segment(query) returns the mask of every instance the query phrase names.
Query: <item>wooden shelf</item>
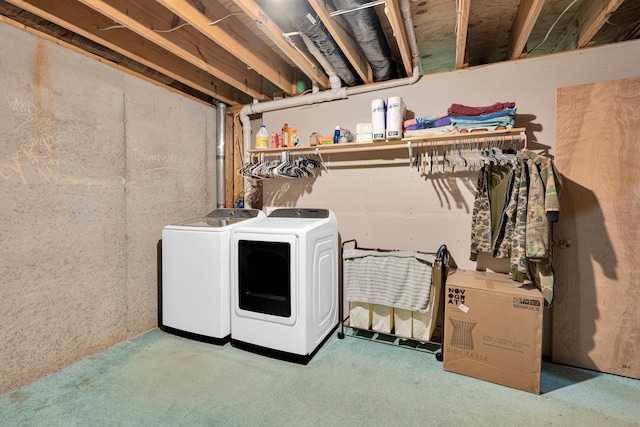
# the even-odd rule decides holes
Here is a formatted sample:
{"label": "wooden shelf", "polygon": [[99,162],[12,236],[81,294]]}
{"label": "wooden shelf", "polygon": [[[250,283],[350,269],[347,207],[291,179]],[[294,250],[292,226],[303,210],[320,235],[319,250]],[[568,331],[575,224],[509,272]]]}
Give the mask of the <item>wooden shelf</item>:
{"label": "wooden shelf", "polygon": [[337,144],[275,148],[255,149],[249,149],[248,152],[254,154],[267,153],[265,154],[286,152],[297,153],[345,153],[359,151],[370,151],[389,150],[406,148],[410,145],[417,144],[426,143],[432,146],[440,146],[447,145],[454,141],[470,141],[480,143],[498,137],[504,137],[520,141],[525,140],[525,128],[514,128],[507,130],[467,133],[458,133],[439,136],[415,137],[398,139],[361,142],[353,142]]}

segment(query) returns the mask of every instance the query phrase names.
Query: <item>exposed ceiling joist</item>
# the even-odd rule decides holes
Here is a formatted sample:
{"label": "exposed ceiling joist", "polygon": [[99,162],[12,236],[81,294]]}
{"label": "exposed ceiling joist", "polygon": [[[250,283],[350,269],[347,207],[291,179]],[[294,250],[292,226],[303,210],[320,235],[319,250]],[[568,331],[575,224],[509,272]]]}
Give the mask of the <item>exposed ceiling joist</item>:
{"label": "exposed ceiling joist", "polygon": [[246,37],[236,28],[240,27],[235,18],[230,17],[231,25],[220,21],[219,25],[210,25],[231,15],[226,10],[221,4],[214,0],[209,0],[204,3],[199,3],[199,8],[190,0],[156,0],[161,4],[199,31],[206,37],[255,70],[259,70],[260,74],[277,86],[289,95],[296,95],[296,87],[293,70],[287,63],[258,39],[252,40]]}
{"label": "exposed ceiling joist", "polygon": [[554,51],[560,51],[572,49],[580,49],[589,46],[596,34],[614,12],[625,0],[586,0],[578,5],[579,7],[573,16],[560,38],[555,44]]}
{"label": "exposed ceiling joist", "polygon": [[[170,84],[166,80],[173,80],[166,76],[158,80],[158,74],[149,69],[148,72],[141,72],[135,67],[131,67],[129,62],[123,64],[119,62],[110,60],[105,58],[102,51],[99,53],[93,53],[86,48],[89,41],[85,39],[81,44],[76,43],[79,36],[75,36],[69,41],[61,38],[57,35],[45,32],[30,24],[26,24],[22,22],[24,11],[20,16],[16,16],[14,20],[6,15],[0,13],[0,22],[25,31],[59,46],[65,48],[109,66],[113,67],[126,73],[149,82],[157,84],[161,82],[166,89],[173,92],[190,98],[198,102],[211,103],[211,98],[202,98],[202,93],[193,93],[190,87],[182,85],[175,86],[176,81]],[[2,0],[0,2],[0,10],[4,9],[7,3]]]}
{"label": "exposed ceiling joist", "polygon": [[387,0],[385,11],[387,15],[399,48],[403,65],[407,76],[412,76],[413,72],[412,56],[409,42],[405,28],[403,16],[399,4],[397,0]]}
{"label": "exposed ceiling joist", "polygon": [[335,10],[323,0],[309,0],[310,4],[327,29],[347,58],[351,63],[353,67],[364,83],[373,83],[373,77],[371,68],[366,58],[357,44],[348,33],[347,28],[341,16],[329,16]]}
{"label": "exposed ceiling joist", "polygon": [[304,56],[298,51],[289,45],[283,37],[284,32],[254,0],[234,0],[234,3],[244,11],[272,41],[278,47],[310,78],[315,81],[321,86],[327,88],[330,86],[328,77],[315,61],[311,61],[311,59]]}
{"label": "exposed ceiling joist", "polygon": [[517,59],[526,56],[527,42],[544,5],[545,0],[522,0],[519,5],[510,34],[510,41],[509,45],[510,59]]}
{"label": "exposed ceiling joist", "polygon": [[122,55],[160,72],[184,84],[212,97],[231,104],[237,104],[237,94],[234,88],[203,70],[174,55],[169,54],[159,46],[126,29],[121,29],[117,31],[101,31],[97,28],[104,28],[111,24],[110,20],[98,12],[80,3],[69,0],[58,0],[54,2],[47,0],[10,0],[11,3],[18,7],[112,50]]}
{"label": "exposed ceiling joist", "polygon": [[[198,31],[187,25],[172,32],[158,32],[172,29],[177,26],[175,15],[154,1],[150,0],[140,0],[135,2],[128,2],[124,0],[80,0],[81,2],[158,45],[231,85],[243,91],[254,98],[267,101],[267,97],[262,91],[262,78],[254,71],[247,69],[246,65],[214,43],[206,44],[199,43],[201,36]],[[118,31],[117,28],[109,31]]]}
{"label": "exposed ceiling joist", "polygon": [[[386,0],[384,7],[381,0],[0,0],[0,14],[11,22],[25,25],[93,57],[114,65],[207,102],[218,99],[233,108],[254,101],[266,101],[300,94],[313,82],[314,90],[332,87],[322,64],[330,63],[345,87],[389,80],[413,74],[414,45],[417,49],[421,74],[429,74],[570,50],[640,38],[640,0]],[[298,19],[307,15],[311,23],[316,16],[323,24],[307,35],[314,45],[303,43],[291,35],[301,28]],[[374,14],[346,11],[337,16],[330,17],[335,8],[357,10],[375,7]],[[409,12],[414,28],[405,28]]]}
{"label": "exposed ceiling joist", "polygon": [[456,58],[455,63],[456,69],[466,68],[468,63],[466,53],[467,37],[471,0],[457,0],[456,3],[457,10],[456,21],[456,51],[455,56]]}
{"label": "exposed ceiling joist", "polygon": [[589,45],[596,34],[623,2],[625,0],[585,0],[581,5],[575,20],[579,29],[576,44],[577,49],[583,48]]}

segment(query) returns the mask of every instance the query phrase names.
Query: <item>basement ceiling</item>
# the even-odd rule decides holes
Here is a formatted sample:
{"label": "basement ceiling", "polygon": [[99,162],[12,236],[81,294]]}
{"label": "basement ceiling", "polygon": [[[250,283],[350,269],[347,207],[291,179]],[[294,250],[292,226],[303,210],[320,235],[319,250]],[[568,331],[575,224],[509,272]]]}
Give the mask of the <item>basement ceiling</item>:
{"label": "basement ceiling", "polygon": [[640,37],[640,1],[632,0],[342,0],[0,0],[0,21],[35,30],[70,47],[105,59],[146,77],[200,99],[234,106],[298,95],[310,90],[330,89],[333,69],[341,86],[358,86],[412,76],[416,73],[423,75],[619,42]]}

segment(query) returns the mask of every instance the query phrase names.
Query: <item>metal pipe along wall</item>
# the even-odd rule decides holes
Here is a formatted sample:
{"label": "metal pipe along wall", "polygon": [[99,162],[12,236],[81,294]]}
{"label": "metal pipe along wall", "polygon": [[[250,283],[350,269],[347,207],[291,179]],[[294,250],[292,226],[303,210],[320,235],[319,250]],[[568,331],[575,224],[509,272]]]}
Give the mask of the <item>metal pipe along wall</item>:
{"label": "metal pipe along wall", "polygon": [[216,105],[216,188],[217,208],[224,208],[225,206],[226,187],[225,174],[225,158],[226,136],[226,104],[221,102]]}

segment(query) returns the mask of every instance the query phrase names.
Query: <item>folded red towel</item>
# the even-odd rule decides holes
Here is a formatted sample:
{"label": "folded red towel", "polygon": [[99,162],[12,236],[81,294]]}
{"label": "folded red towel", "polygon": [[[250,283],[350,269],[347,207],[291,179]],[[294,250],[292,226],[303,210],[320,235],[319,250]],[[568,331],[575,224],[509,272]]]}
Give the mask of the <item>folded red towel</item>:
{"label": "folded red towel", "polygon": [[448,114],[454,116],[471,116],[491,113],[496,112],[503,110],[507,108],[515,108],[515,102],[495,102],[497,103],[487,106],[473,107],[460,104],[452,104],[448,110]]}

